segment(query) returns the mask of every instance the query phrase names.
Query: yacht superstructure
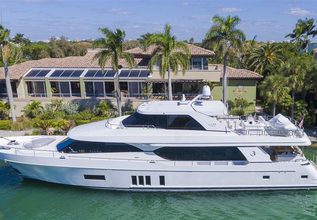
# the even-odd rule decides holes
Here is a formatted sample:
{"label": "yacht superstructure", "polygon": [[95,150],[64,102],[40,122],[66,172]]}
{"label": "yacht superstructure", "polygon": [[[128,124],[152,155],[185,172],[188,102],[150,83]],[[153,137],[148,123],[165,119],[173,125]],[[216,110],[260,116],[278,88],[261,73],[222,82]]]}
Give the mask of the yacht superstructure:
{"label": "yacht superstructure", "polygon": [[304,131],[282,115],[278,115],[270,120],[266,120],[262,117],[249,117],[243,120],[235,116],[229,116],[226,107],[222,102],[209,100],[208,92],[188,101],[184,98],[180,101],[165,101],[147,102],[140,105],[134,114],[79,126],[69,131],[67,137],[59,136],[32,136],[4,138],[0,139],[0,158],[8,163],[24,177],[56,183],[88,187],[118,190],[145,191],[195,191],[218,190],[262,190],[285,189],[308,189],[317,187],[317,172],[316,165],[311,161],[307,160],[301,151],[301,147],[310,145],[311,143]]}

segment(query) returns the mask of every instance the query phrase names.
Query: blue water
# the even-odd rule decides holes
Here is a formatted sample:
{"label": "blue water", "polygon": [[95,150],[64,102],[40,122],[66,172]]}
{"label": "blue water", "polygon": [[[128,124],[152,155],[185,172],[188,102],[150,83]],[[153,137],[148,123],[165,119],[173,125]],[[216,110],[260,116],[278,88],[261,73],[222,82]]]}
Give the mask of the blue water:
{"label": "blue water", "polygon": [[[87,219],[91,220],[96,219],[188,219],[317,219],[317,190],[287,191],[255,192],[219,192],[197,193],[144,193],[116,192],[100,190],[95,190],[45,183],[37,181],[24,180],[15,173],[10,167],[0,164],[0,219]],[[311,155],[312,150],[308,150],[308,155]]]}

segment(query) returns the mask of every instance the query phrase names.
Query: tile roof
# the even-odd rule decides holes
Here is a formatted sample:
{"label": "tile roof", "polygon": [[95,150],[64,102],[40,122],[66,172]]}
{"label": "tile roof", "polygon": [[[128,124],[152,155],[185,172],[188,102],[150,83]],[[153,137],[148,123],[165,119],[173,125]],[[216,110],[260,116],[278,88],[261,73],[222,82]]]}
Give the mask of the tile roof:
{"label": "tile roof", "polygon": [[[231,67],[227,66],[227,77],[230,79],[262,79],[263,77],[263,76],[253,71],[252,71],[245,69],[238,69]],[[223,64],[210,64],[212,65],[216,65],[218,70],[220,70],[222,73],[223,68]],[[222,75],[221,73],[221,77],[222,79]]]}
{"label": "tile roof", "polygon": [[[99,51],[97,50],[88,50],[85,56],[73,56],[61,58],[46,58],[38,60],[32,60],[10,66],[9,69],[10,79],[20,79],[26,72],[32,68],[44,67],[59,68],[99,68],[98,62],[93,59],[94,55]],[[124,67],[128,67],[127,63],[123,59],[118,62]],[[3,68],[0,68],[0,79],[4,79],[4,72]],[[137,65],[142,59],[139,58],[134,59]],[[106,67],[111,67],[110,61],[106,65]]]}
{"label": "tile roof", "polygon": [[[192,44],[187,44],[189,50],[191,55],[194,56],[199,56],[197,55],[204,56],[213,56],[216,54],[212,51]],[[156,47],[155,45],[151,45],[146,51],[139,47],[133,48],[129,50],[125,51],[127,52],[136,55],[151,55],[153,51]]]}

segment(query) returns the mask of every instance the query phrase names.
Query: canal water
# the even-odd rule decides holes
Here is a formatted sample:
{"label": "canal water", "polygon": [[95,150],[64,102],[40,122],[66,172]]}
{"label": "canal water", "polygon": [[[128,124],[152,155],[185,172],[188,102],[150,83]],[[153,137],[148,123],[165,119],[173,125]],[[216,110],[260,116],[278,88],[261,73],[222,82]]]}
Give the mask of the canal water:
{"label": "canal water", "polygon": [[[145,193],[115,192],[100,190],[95,190],[51,184],[36,181],[22,180],[10,167],[6,166],[2,163],[0,166],[0,219],[37,219],[41,220],[45,219],[74,219],[78,220],[85,219],[148,219],[152,220],[157,219],[253,219],[317,219],[317,190],[282,191],[262,192],[225,192],[191,193]],[[306,149],[305,154],[309,157],[317,153],[317,149]]]}

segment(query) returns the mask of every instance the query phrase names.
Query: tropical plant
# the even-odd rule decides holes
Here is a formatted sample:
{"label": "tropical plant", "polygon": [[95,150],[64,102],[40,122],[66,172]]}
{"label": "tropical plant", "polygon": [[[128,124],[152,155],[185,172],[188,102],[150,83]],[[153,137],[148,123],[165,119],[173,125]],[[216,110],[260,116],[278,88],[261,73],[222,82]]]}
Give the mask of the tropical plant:
{"label": "tropical plant", "polygon": [[227,65],[227,58],[230,51],[237,51],[241,49],[242,43],[245,39],[245,34],[241,30],[237,29],[237,26],[240,22],[240,18],[236,16],[232,16],[222,17],[217,15],[212,18],[213,24],[209,31],[207,33],[203,41],[203,45],[210,48],[215,48],[222,52],[223,58],[223,70],[222,85],[223,95],[222,99],[225,104],[227,101],[227,71],[226,73]]}
{"label": "tropical plant", "polygon": [[18,44],[25,46],[25,45],[29,45],[31,44],[31,40],[23,36],[25,35],[21,33],[17,33],[11,40],[13,43]]}
{"label": "tropical plant", "polygon": [[316,25],[314,25],[314,19],[310,18],[312,19],[305,18],[307,19],[299,19],[297,22],[295,27],[291,33],[285,36],[287,39],[287,37],[291,38],[291,42],[295,42],[299,48],[299,49],[304,50],[307,54],[308,52],[308,47],[310,42],[310,38],[311,36],[315,36],[317,34],[317,30],[315,30]]}
{"label": "tropical plant", "polygon": [[122,114],[121,99],[121,95],[119,81],[119,76],[120,72],[119,71],[122,67],[119,62],[120,59],[124,59],[127,63],[130,69],[134,66],[134,58],[131,54],[124,52],[123,48],[123,44],[125,36],[125,32],[123,30],[117,29],[114,32],[107,28],[99,28],[104,37],[99,39],[94,42],[94,47],[99,47],[103,48],[94,56],[94,60],[98,60],[98,63],[102,70],[104,69],[108,61],[110,61],[112,69],[116,71],[115,80],[116,99],[117,103],[118,115],[121,116]]}
{"label": "tropical plant", "polygon": [[68,115],[79,113],[77,112],[79,112],[79,104],[70,102],[63,102],[62,107],[61,105],[60,111],[66,112],[64,113]]}
{"label": "tropical plant", "polygon": [[153,71],[153,67],[159,64],[159,72],[162,78],[165,78],[167,72],[168,78],[168,99],[171,100],[173,99],[172,94],[172,81],[171,70],[176,75],[180,69],[184,75],[187,69],[189,69],[190,53],[187,44],[181,41],[177,41],[175,36],[171,32],[171,26],[168,24],[166,24],[163,33],[147,34],[142,36],[145,40],[141,41],[145,50],[151,46],[154,48],[151,55],[151,58],[148,65],[151,72]]}
{"label": "tropical plant", "polygon": [[8,102],[4,102],[0,100],[0,120],[5,120],[9,118],[10,104],[9,106]]}
{"label": "tropical plant", "polygon": [[301,59],[296,58],[292,58],[288,60],[281,66],[280,72],[286,76],[287,78],[287,84],[291,91],[292,102],[291,109],[291,118],[294,119],[295,103],[295,98],[296,92],[300,92],[303,90],[305,79],[305,71],[302,65]]}
{"label": "tropical plant", "polygon": [[241,115],[239,116],[245,115],[245,111],[247,107],[248,107],[253,103],[249,103],[246,99],[241,98],[237,98],[232,101],[230,100],[228,100],[228,104],[230,112],[230,114],[235,115]]}
{"label": "tropical plant", "polygon": [[112,108],[111,104],[105,101],[100,101],[96,107],[94,112],[95,112],[96,115],[101,117],[105,117],[109,118],[112,114],[112,112],[113,108]]}
{"label": "tropical plant", "polygon": [[32,102],[28,104],[24,107],[22,111],[24,115],[25,116],[29,118],[33,118],[37,117],[41,114],[43,113],[44,109],[44,107],[43,107],[41,102],[36,100],[32,100]]}
{"label": "tropical plant", "polygon": [[274,43],[267,42],[267,43],[260,46],[260,47],[256,48],[252,51],[248,61],[249,64],[248,64],[251,69],[265,76],[272,72],[272,71],[280,66],[283,62],[283,57],[281,53],[281,50],[278,44]]}
{"label": "tropical plant", "polygon": [[[6,88],[9,102],[10,106],[11,115],[12,119],[15,123],[16,119],[16,117],[15,113],[13,97],[12,89],[9,74],[9,70],[8,65],[9,67],[8,61],[10,58],[11,54],[12,45],[9,41],[9,39],[10,31],[2,26],[1,24],[0,26],[0,49],[2,61],[4,69],[5,78],[6,84]],[[18,57],[15,58],[18,59]]]}
{"label": "tropical plant", "polygon": [[276,74],[273,75],[267,76],[262,82],[259,87],[260,91],[260,95],[262,95],[267,103],[272,105],[272,113],[274,117],[276,113],[276,108],[277,104],[286,105],[284,101],[290,99],[289,94],[289,89],[287,86],[287,79],[283,76]]}

